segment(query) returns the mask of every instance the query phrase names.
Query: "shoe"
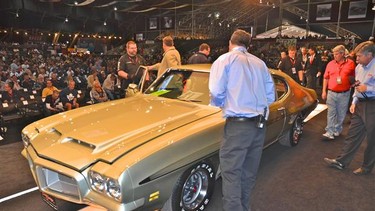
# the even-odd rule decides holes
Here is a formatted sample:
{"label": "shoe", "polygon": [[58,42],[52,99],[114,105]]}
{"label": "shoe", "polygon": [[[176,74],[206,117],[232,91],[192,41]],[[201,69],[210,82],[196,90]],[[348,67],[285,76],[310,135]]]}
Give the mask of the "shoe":
{"label": "shoe", "polygon": [[361,175],[365,175],[370,173],[370,171],[365,169],[361,167],[353,171],[353,174],[360,176]]}
{"label": "shoe", "polygon": [[335,159],[324,158],[324,161],[328,164],[329,164],[330,167],[333,167],[339,170],[342,170],[346,167],[341,163],[339,162]]}
{"label": "shoe", "polygon": [[334,140],[334,136],[331,134],[327,132],[323,134],[323,136],[331,140]]}
{"label": "shoe", "polygon": [[340,133],[338,132],[334,132],[333,136],[334,134],[334,137],[336,137],[340,136]]}

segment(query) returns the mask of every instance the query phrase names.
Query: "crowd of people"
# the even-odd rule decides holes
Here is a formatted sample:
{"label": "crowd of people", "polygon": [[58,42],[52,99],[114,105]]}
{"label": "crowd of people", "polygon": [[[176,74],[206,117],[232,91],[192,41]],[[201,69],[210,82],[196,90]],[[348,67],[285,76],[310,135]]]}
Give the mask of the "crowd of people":
{"label": "crowd of people", "polygon": [[[123,55],[119,58],[94,55],[83,55],[79,56],[66,54],[50,55],[38,49],[23,49],[19,52],[4,48],[0,51],[1,91],[0,103],[19,103],[35,94],[44,99],[46,115],[81,107],[88,100],[92,103],[99,103],[125,97],[125,90],[132,84],[139,84],[142,78],[147,85],[164,73],[170,67],[188,63],[200,63],[213,62],[209,85],[211,96],[211,104],[222,108],[226,126],[220,151],[220,159],[223,182],[223,206],[225,210],[249,210],[249,200],[255,181],[265,135],[265,125],[261,123],[267,119],[269,105],[275,100],[274,85],[268,69],[267,59],[263,51],[256,51],[254,43],[249,50],[251,35],[242,30],[236,30],[232,35],[228,48],[221,46],[211,46],[203,42],[193,54],[181,56],[171,36],[165,36],[162,41],[162,47],[157,54],[145,54],[145,52],[156,52],[149,49],[138,49],[137,42],[129,41],[125,44]],[[318,51],[314,45],[296,47],[292,45],[287,48],[287,52],[283,50],[278,51],[280,57],[278,62],[274,63],[275,68],[286,73],[298,83],[312,89],[322,88],[321,96],[326,102],[328,109],[326,130],[323,137],[333,140],[342,133],[344,119],[350,104],[351,122],[342,153],[336,159],[324,158],[328,165],[341,170],[348,166],[363,140],[374,134],[375,70],[375,45],[372,40],[360,44],[350,53],[343,44],[338,44],[331,50]],[[357,175],[369,174],[375,165],[375,140],[368,138],[362,166],[352,172]],[[263,81],[261,86],[248,88],[251,80]],[[209,56],[214,52],[222,55],[216,60]],[[353,99],[350,103],[350,90],[354,88]],[[241,73],[237,76],[231,69]],[[157,71],[156,75],[151,74],[151,70]],[[251,68],[253,74],[247,74]],[[141,66],[145,68],[140,71]]]}

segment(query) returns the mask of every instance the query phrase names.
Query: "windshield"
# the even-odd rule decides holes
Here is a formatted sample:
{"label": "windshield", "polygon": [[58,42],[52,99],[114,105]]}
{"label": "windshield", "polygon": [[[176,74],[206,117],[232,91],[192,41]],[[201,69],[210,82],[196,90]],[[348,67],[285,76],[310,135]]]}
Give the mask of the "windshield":
{"label": "windshield", "polygon": [[207,105],[209,104],[209,92],[208,88],[209,72],[201,72],[185,70],[171,70],[166,73],[148,88],[145,93],[146,94],[174,99],[177,99],[185,101],[196,102]]}

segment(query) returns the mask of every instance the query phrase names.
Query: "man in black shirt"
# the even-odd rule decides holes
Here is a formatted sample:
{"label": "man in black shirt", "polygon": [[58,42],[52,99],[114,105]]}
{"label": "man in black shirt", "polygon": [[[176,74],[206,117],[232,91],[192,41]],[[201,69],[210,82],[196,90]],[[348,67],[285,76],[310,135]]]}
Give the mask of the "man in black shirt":
{"label": "man in black shirt", "polygon": [[63,106],[63,105],[59,96],[59,91],[55,90],[54,90],[52,94],[46,97],[44,102],[46,107],[45,106],[46,115],[48,116],[64,111]]}
{"label": "man in black shirt", "polygon": [[141,71],[136,72],[140,65],[145,65],[145,59],[137,53],[137,44],[133,41],[128,41],[126,44],[126,54],[122,55],[119,60],[118,63],[118,67],[117,71],[118,75],[121,80],[121,87],[124,91],[127,88],[130,83],[134,83],[137,84],[140,82],[143,72]]}
{"label": "man in black shirt", "polygon": [[288,49],[288,56],[287,56],[283,59],[281,61],[279,65],[279,69],[283,71],[283,72],[287,74],[294,79],[297,83],[301,83],[303,79],[303,69],[301,65],[301,61],[298,60],[296,56],[296,49],[294,46],[290,46]]}
{"label": "man in black shirt", "polygon": [[210,46],[208,44],[204,43],[202,43],[199,47],[199,52],[196,53],[191,56],[188,60],[188,64],[197,64],[210,63],[208,56],[210,53]]}

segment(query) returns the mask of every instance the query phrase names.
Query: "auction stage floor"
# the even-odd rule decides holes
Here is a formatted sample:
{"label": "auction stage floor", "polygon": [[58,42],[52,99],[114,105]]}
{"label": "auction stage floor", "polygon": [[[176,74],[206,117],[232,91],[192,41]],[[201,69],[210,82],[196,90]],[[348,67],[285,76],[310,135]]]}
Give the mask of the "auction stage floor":
{"label": "auction stage floor", "polygon": [[[349,167],[342,171],[330,168],[324,163],[323,158],[328,157],[334,158],[341,150],[349,124],[349,114],[345,122],[343,134],[333,141],[323,140],[322,134],[326,125],[326,110],[308,121],[304,127],[304,132],[301,142],[296,147],[290,148],[275,144],[266,149],[263,153],[255,189],[253,190],[251,206],[253,211],[355,211],[373,211],[375,207],[375,173],[363,176],[355,176],[352,171],[361,165],[365,143],[361,147],[355,158]],[[8,128],[7,136],[0,143],[0,211],[21,211],[25,210],[40,211],[52,210],[42,200],[31,174],[27,162],[20,153],[23,147],[19,132],[27,123],[17,123]],[[207,211],[221,211],[221,180],[216,183],[213,198],[208,207]],[[59,210],[70,211],[83,209],[85,206],[59,201]]]}

